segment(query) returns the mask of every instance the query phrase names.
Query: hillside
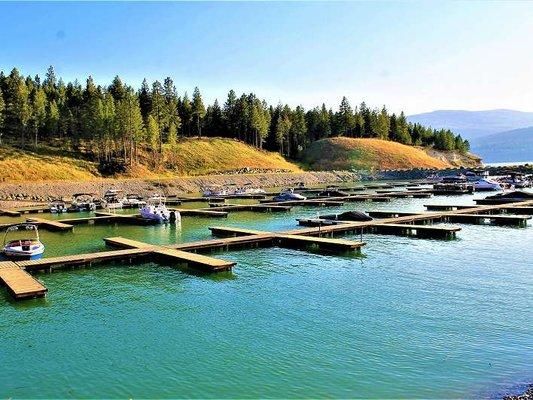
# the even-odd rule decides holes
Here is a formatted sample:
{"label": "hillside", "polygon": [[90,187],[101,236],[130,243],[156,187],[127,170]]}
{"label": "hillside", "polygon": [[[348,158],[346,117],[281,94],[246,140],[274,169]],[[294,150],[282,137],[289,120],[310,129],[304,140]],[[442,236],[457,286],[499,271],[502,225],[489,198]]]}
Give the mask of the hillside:
{"label": "hillside", "polygon": [[533,125],[533,112],[525,112],[513,110],[499,109],[493,110],[477,111],[455,110],[439,110],[427,113],[413,115],[406,117],[410,122],[417,123],[437,129],[446,128],[460,134],[465,138],[469,140],[479,137],[495,133],[531,126]]}
{"label": "hillside", "polygon": [[429,168],[444,168],[452,166],[449,162],[431,156],[422,149],[390,141],[375,139],[368,139],[337,137],[320,140],[311,144],[304,154],[303,161],[310,169],[323,170],[344,170],[348,169],[365,170],[390,169]]}
{"label": "hillside", "polygon": [[[141,164],[121,177],[128,178],[146,178],[169,177],[177,175],[198,175],[241,170],[245,169],[265,171],[300,171],[298,166],[287,161],[278,154],[259,150],[253,147],[233,139],[215,138],[192,138],[182,140],[173,148],[165,148],[163,157],[157,159],[157,166],[154,162],[154,156],[148,151],[141,151]],[[0,150],[0,182],[8,182],[60,180],[70,180],[83,181],[101,178],[96,163],[81,159],[75,155],[48,148],[40,148],[36,150],[23,150],[2,146]]]}
{"label": "hillside", "polygon": [[485,162],[510,162],[529,161],[533,160],[533,126],[525,128],[512,130],[485,136],[472,140],[471,145],[472,151],[481,156]]}

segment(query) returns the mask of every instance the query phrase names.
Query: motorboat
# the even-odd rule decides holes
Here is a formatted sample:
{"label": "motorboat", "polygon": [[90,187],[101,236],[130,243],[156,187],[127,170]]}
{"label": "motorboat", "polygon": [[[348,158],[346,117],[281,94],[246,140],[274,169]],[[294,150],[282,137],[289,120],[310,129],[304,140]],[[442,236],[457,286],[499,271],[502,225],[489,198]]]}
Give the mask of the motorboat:
{"label": "motorboat", "polygon": [[503,182],[515,188],[525,188],[533,186],[533,182],[528,179],[525,174],[514,172],[510,172],[508,176],[502,179],[502,183]]}
{"label": "motorboat", "polygon": [[488,179],[480,179],[474,182],[474,190],[477,191],[490,191],[503,190],[503,189],[502,185],[498,182]]}
{"label": "motorboat", "polygon": [[50,207],[50,212],[54,214],[67,212],[68,210],[68,208],[65,202],[60,200],[55,200],[51,202]]}
{"label": "motorboat", "polygon": [[294,190],[289,188],[290,189],[283,189],[278,195],[273,198],[274,201],[282,201],[301,200],[306,200],[306,197],[301,195],[294,192]]}
{"label": "motorboat", "polygon": [[250,195],[261,194],[265,194],[266,192],[265,190],[261,188],[257,188],[253,187],[249,182],[242,187],[235,190],[234,194],[239,195]]}
{"label": "motorboat", "polygon": [[128,207],[138,207],[146,204],[146,201],[143,200],[143,197],[137,194],[128,194],[123,198],[122,203],[123,201],[123,206]]}
{"label": "motorboat", "polygon": [[349,193],[340,190],[338,186],[328,186],[327,188],[322,191],[318,193],[318,196],[323,197],[342,197],[349,196]]}
{"label": "motorboat", "polygon": [[433,185],[434,192],[440,194],[466,194],[474,192],[474,185],[467,180],[466,176],[458,174],[460,175],[443,176],[441,181]]}
{"label": "motorboat", "polygon": [[217,185],[213,185],[208,187],[204,188],[202,193],[204,197],[215,197],[226,196],[229,194],[227,189]]}
{"label": "motorboat", "polygon": [[489,177],[489,171],[480,170],[478,171],[467,171],[464,175],[469,182],[475,182],[481,180],[490,178]]}
{"label": "motorboat", "polygon": [[122,209],[123,207],[123,197],[121,197],[121,195],[122,191],[118,189],[110,189],[104,194],[103,203],[103,207],[109,209]]}
{"label": "motorboat", "polygon": [[165,202],[166,198],[160,195],[156,195],[147,199],[146,203],[140,209],[140,213],[142,218],[156,222],[161,223],[173,222],[177,223],[181,223],[181,217],[179,211],[171,211],[166,207]]}
{"label": "motorboat", "polygon": [[522,191],[511,191],[513,192],[499,193],[491,196],[487,196],[485,199],[477,200],[478,204],[500,204],[526,201],[533,200],[533,193]]}
{"label": "motorboat", "polygon": [[94,198],[95,194],[91,193],[78,193],[73,195],[73,199],[71,207],[71,211],[95,211],[97,207],[97,203]]}
{"label": "motorboat", "polygon": [[[3,254],[9,258],[21,260],[31,260],[40,259],[44,253],[45,247],[40,240],[37,226],[32,224],[23,223],[21,224],[15,225],[8,228],[4,236],[3,249]],[[8,240],[9,234],[16,231],[32,232],[31,237],[27,238]]]}
{"label": "motorboat", "polygon": [[319,218],[330,220],[351,221],[356,221],[360,222],[371,221],[374,219],[366,214],[362,212],[358,211],[348,211],[338,214],[324,215]]}

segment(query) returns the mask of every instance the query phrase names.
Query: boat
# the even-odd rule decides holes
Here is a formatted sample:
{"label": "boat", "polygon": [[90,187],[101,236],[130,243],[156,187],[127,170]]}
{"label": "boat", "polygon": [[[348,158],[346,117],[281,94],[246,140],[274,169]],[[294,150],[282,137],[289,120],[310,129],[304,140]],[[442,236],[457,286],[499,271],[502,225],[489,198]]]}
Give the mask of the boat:
{"label": "boat", "polygon": [[146,201],[143,200],[143,197],[137,194],[128,194],[123,198],[122,202],[124,207],[136,207],[141,206],[146,204]]}
{"label": "boat", "polygon": [[95,211],[97,207],[97,202],[94,197],[96,195],[92,193],[78,193],[73,195],[73,199],[72,204],[70,210],[73,211]]}
{"label": "boat", "polygon": [[533,193],[522,191],[511,191],[513,192],[500,193],[490,196],[485,197],[487,198],[475,200],[477,204],[500,204],[521,202],[531,200],[533,200]]}
{"label": "boat", "polygon": [[180,213],[177,211],[171,211],[166,207],[165,202],[166,198],[159,195],[155,195],[147,199],[146,203],[140,209],[140,214],[143,219],[145,219],[160,223],[165,223],[169,222],[180,223],[181,219]]}
{"label": "boat", "polygon": [[356,221],[360,222],[371,221],[374,219],[366,214],[362,212],[356,211],[348,211],[338,214],[324,215],[319,218],[330,220],[351,221]]}
{"label": "boat", "polygon": [[226,196],[229,194],[227,190],[227,189],[217,185],[213,185],[203,189],[203,194],[202,192],[203,197],[215,197]]}
{"label": "boat", "polygon": [[[31,260],[40,259],[44,253],[45,247],[40,240],[37,226],[32,224],[22,223],[9,227],[4,235],[3,250],[3,254],[8,258],[23,260]],[[24,231],[33,232],[32,237],[28,238],[17,239],[6,241],[10,233],[16,231]]]}
{"label": "boat", "polygon": [[55,200],[51,202],[50,207],[50,212],[55,214],[59,213],[63,213],[68,211],[68,208],[65,202],[61,200]]}
{"label": "boat", "polygon": [[265,194],[266,192],[265,190],[260,188],[256,188],[251,185],[251,183],[247,183],[242,187],[235,190],[234,194],[239,195],[250,195],[261,194]]}
{"label": "boat", "polygon": [[320,197],[342,197],[349,196],[349,193],[343,191],[339,189],[339,186],[328,186],[327,188],[317,194]]}
{"label": "boat", "polygon": [[295,193],[293,189],[287,188],[289,189],[283,189],[278,195],[273,198],[273,201],[282,201],[301,200],[306,200],[306,197],[299,194]]}
{"label": "boat", "polygon": [[103,202],[103,207],[109,209],[122,209],[123,207],[123,199],[121,196],[122,191],[118,189],[108,189],[104,195]]}
{"label": "boat", "polygon": [[533,186],[533,182],[528,179],[527,176],[521,173],[515,172],[510,172],[507,177],[502,178],[502,182],[514,187],[515,188],[525,188]]}
{"label": "boat", "polygon": [[490,191],[503,190],[503,189],[502,185],[498,182],[488,179],[480,179],[474,182],[474,190],[477,191]]}
{"label": "boat", "polygon": [[434,192],[438,194],[468,194],[474,192],[474,185],[470,182],[468,182],[467,178],[463,175],[459,174],[459,175],[444,176],[440,182],[433,185]]}

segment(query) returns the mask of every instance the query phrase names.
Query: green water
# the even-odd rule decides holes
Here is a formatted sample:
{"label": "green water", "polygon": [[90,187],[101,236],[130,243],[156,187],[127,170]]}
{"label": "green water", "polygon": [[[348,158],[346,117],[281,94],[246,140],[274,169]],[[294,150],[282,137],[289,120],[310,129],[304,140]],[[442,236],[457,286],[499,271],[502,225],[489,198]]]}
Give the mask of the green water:
{"label": "green water", "polygon": [[[49,289],[47,298],[14,303],[4,289],[0,289],[0,396],[4,398],[51,397],[409,397],[429,398],[488,397],[533,380],[533,273],[533,230],[530,222],[527,228],[462,225],[456,241],[442,241],[366,234],[363,256],[333,256],[276,248],[219,253],[215,256],[238,262],[232,273],[209,275],[193,275],[178,267],[150,263],[138,265],[108,265],[37,275]],[[76,226],[73,233],[41,232],[48,256],[105,250],[102,237],[117,235],[160,244],[211,238],[207,226],[228,225],[273,230],[291,229],[296,226],[295,217],[316,216],[318,209],[300,207],[288,213],[233,213],[226,219],[183,218],[181,229],[173,226],[148,227],[117,225]],[[423,204],[473,204],[471,196],[424,199],[397,199],[390,203],[353,203],[337,208],[319,209],[324,213],[351,209],[424,210]]]}

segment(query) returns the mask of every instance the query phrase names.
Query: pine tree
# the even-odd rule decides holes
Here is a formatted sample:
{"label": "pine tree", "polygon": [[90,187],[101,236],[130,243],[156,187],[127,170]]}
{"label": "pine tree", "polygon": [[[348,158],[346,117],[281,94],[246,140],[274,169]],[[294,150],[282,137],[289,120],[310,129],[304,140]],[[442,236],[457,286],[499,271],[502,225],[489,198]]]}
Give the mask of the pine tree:
{"label": "pine tree", "polygon": [[192,114],[193,118],[196,122],[196,132],[199,137],[201,137],[201,123],[204,117],[206,112],[200,92],[198,88],[199,87],[195,87],[193,94],[192,103]]}
{"label": "pine tree", "polygon": [[337,130],[337,134],[341,136],[346,136],[350,137],[353,136],[354,129],[355,127],[355,123],[353,111],[346,97],[343,97],[339,107],[339,111],[336,116]]}
{"label": "pine tree", "polygon": [[[133,92],[131,89],[126,92],[124,99],[118,102],[116,106],[116,121],[117,133],[122,140],[123,150],[123,155],[125,160],[129,159],[130,166],[134,165],[134,160],[136,153],[136,148],[143,136],[143,121],[138,97]],[[128,143],[129,145],[129,158],[128,155]]]}
{"label": "pine tree", "polygon": [[176,146],[177,142],[177,129],[174,123],[172,122],[171,122],[169,127],[169,131],[167,137],[167,143],[171,146],[169,147],[174,148]]}
{"label": "pine tree", "polygon": [[5,102],[3,97],[3,93],[1,87],[0,88],[0,146],[2,143],[2,137],[4,130],[4,126],[5,116],[4,118]]}
{"label": "pine tree", "polygon": [[47,108],[46,99],[46,94],[42,88],[35,88],[32,94],[31,108],[32,108],[31,115],[31,123],[32,129],[34,136],[34,146],[37,147],[38,141],[38,136],[40,131],[44,128],[46,120],[46,106]]}
{"label": "pine tree", "polygon": [[7,94],[6,115],[7,130],[16,141],[17,136],[22,146],[26,146],[26,133],[29,121],[31,117],[31,108],[29,100],[29,93],[25,82],[19,74],[17,69],[14,68],[9,75],[7,85],[8,89],[6,93]]}
{"label": "pine tree", "polygon": [[179,109],[178,110],[181,121],[182,131],[183,136],[190,136],[191,134],[192,107],[186,91],[182,100],[179,105]]}

